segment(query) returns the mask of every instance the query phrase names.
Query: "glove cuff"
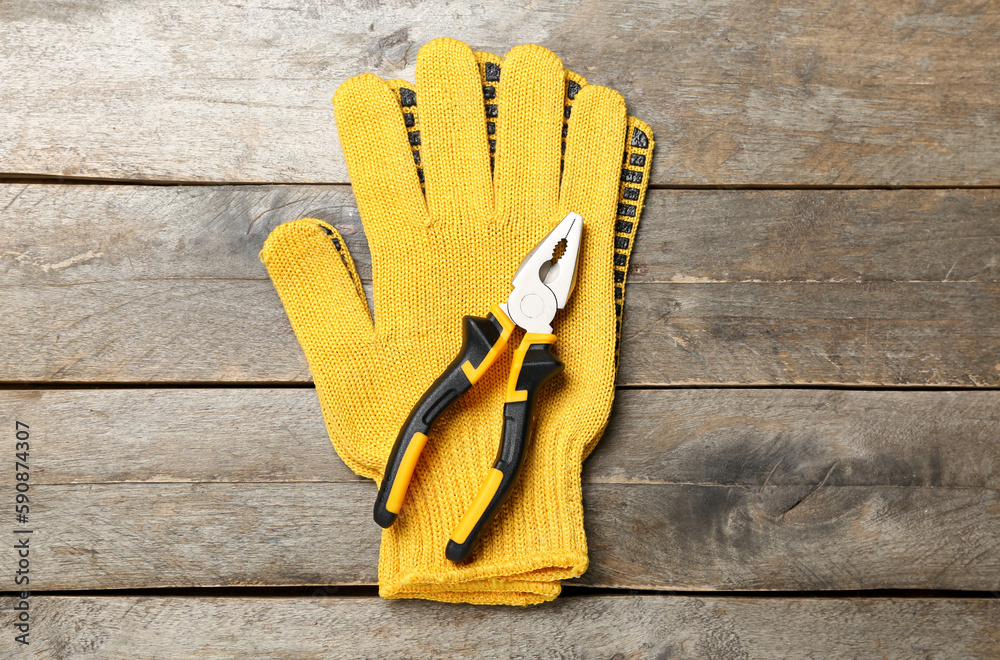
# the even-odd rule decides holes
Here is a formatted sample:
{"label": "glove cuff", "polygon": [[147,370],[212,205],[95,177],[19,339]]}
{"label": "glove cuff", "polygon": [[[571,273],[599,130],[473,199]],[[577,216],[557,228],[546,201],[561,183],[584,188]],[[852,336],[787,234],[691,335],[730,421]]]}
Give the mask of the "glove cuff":
{"label": "glove cuff", "polygon": [[[445,533],[434,535],[435,541],[429,542],[425,530],[398,523],[384,532],[379,568],[380,595],[386,598],[418,598],[479,604],[529,605],[554,599],[561,592],[561,581],[582,575],[588,568],[587,544],[583,523],[580,458],[573,461],[551,463],[546,471],[525,469],[518,484],[468,561],[457,564],[444,559],[445,540],[450,530],[448,522],[435,515],[425,518],[422,526],[444,525]],[[554,446],[579,447],[579,443],[542,437],[541,442]],[[435,505],[430,511],[443,512],[447,507]]]}

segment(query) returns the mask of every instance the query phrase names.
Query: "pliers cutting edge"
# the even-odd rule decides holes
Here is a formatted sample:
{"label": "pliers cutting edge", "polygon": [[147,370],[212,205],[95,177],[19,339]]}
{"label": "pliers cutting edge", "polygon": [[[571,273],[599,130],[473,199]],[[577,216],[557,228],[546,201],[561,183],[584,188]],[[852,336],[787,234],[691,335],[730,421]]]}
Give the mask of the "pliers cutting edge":
{"label": "pliers cutting edge", "polygon": [[518,476],[531,430],[537,391],[550,378],[563,369],[563,365],[548,349],[556,340],[551,324],[556,312],[564,307],[574,288],[584,219],[576,213],[570,213],[524,257],[512,280],[513,289],[505,304],[493,304],[487,317],[464,316],[463,345],[459,353],[416,404],[401,429],[390,454],[374,508],[374,520],[385,529],[392,525],[401,509],[411,478],[433,422],[446,408],[475,384],[504,350],[516,325],[527,331],[514,354],[506,391],[503,432],[495,463],[468,511],[453,531],[446,549],[447,559],[460,562],[469,555],[479,535],[497,512]]}

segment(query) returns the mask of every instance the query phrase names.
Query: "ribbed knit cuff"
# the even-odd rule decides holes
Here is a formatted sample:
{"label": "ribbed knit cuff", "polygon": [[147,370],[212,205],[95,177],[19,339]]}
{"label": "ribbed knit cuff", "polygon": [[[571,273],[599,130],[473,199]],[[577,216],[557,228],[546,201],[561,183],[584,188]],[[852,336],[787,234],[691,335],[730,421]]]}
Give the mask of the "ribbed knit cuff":
{"label": "ribbed knit cuff", "polygon": [[[458,564],[448,561],[443,555],[451,525],[424,506],[421,529],[408,525],[412,520],[384,531],[379,570],[380,595],[386,598],[415,598],[479,604],[529,605],[554,599],[561,592],[561,580],[580,576],[588,568],[587,545],[584,531],[579,459],[558,469],[554,464],[543,474],[524,471],[519,484],[480,542],[469,561]],[[427,535],[425,525],[439,525],[435,534]]]}

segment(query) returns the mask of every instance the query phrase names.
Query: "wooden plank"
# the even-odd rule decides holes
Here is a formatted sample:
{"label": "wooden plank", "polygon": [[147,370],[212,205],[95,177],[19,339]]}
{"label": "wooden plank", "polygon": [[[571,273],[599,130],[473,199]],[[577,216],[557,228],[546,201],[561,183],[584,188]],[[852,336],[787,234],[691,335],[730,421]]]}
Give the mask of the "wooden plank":
{"label": "wooden plank", "polygon": [[[923,589],[1000,590],[1000,493],[995,489],[858,486],[768,486],[762,493],[760,487],[676,484],[587,484],[584,490],[591,569],[573,582],[605,588],[709,591]],[[41,590],[119,589],[128,588],[338,585],[375,584],[380,530],[370,519],[376,489],[369,483],[233,484],[148,483],[33,487],[34,521],[32,585]],[[0,553],[12,566],[17,561],[13,549]]]}
{"label": "wooden plank", "polygon": [[804,384],[997,386],[1000,382],[1000,286],[973,284],[806,284],[767,286],[736,284],[651,285],[640,288],[630,302],[628,322],[624,323],[620,383],[649,385],[752,384]]}
{"label": "wooden plank", "polygon": [[[893,283],[1000,282],[1000,190],[651,190],[631,258],[630,283]],[[363,281],[371,282],[371,261],[361,221],[349,186],[112,186],[0,184],[0,218],[6,229],[0,241],[2,284],[69,284],[136,279],[268,279],[256,256],[267,236],[277,225],[302,217],[315,217],[336,225],[348,243]]]}
{"label": "wooden plank", "polygon": [[445,34],[499,54],[521,41],[537,42],[557,50],[568,67],[623,92],[633,112],[652,124],[658,143],[653,182],[679,184],[997,184],[1000,167],[1000,130],[995,113],[1000,45],[996,37],[1000,17],[994,4],[968,0],[943,4],[849,1],[832,7],[818,0],[764,6],[733,0],[619,4],[573,0],[466,2],[395,0],[346,12],[332,5],[214,4],[211,8],[185,0],[161,1],[156,8],[88,2],[46,5],[22,0],[5,3],[0,16],[0,65],[5,73],[0,99],[6,118],[0,126],[0,160],[3,172],[176,181],[257,182],[346,182],[329,99],[345,77],[367,71],[412,80],[418,46]]}
{"label": "wooden plank", "polygon": [[[991,190],[908,191],[656,191],[652,191],[633,257],[619,382],[626,385],[785,384],[789,383],[990,386],[1000,385],[1000,252],[1000,192]],[[268,233],[277,223],[312,215],[334,222],[346,236],[366,278],[372,273],[365,240],[348,188],[339,186],[139,187],[0,185],[0,215],[10,229],[0,240],[1,283],[9,310],[0,319],[8,350],[0,356],[0,377],[7,381],[144,381],[309,382],[308,368],[256,254]]]}
{"label": "wooden plank", "polygon": [[[618,382],[623,385],[761,384],[991,386],[1000,385],[1000,284],[939,284],[845,285],[670,284],[637,285],[629,291]],[[83,283],[70,286],[21,286],[9,291],[9,304],[0,325],[7,344],[2,380],[20,382],[311,382],[308,366],[269,281],[186,279]]]}
{"label": "wooden plank", "polygon": [[[803,390],[620,391],[612,424],[583,472],[591,569],[577,582],[599,587],[709,590],[1000,589],[1000,447],[995,440],[1000,417],[999,392],[862,392]],[[32,586],[37,589],[93,589],[190,586],[374,584],[379,531],[369,518],[375,486],[354,476],[333,456],[312,390],[216,390],[5,391],[0,398],[11,417],[32,425],[34,476],[32,515],[39,542],[33,553]]]}
{"label": "wooden plank", "polygon": [[[759,489],[762,485],[813,486],[826,476],[825,485],[1000,489],[1000,444],[995,441],[1000,418],[1000,391],[917,392],[818,390],[674,390],[619,390],[603,440],[586,464],[584,480],[591,483],[640,483],[739,486]],[[0,390],[0,407],[10,419],[22,420],[40,434],[40,464],[32,479],[38,485],[141,483],[286,483],[309,482],[337,483],[363,481],[344,466],[330,446],[315,392],[311,388],[245,389]],[[838,469],[825,475],[835,462]]]}
{"label": "wooden plank", "polygon": [[[1000,606],[995,599],[794,599],[707,598],[639,596],[566,597],[532,608],[487,608],[465,605],[339,597],[278,598],[33,597],[30,654],[51,659],[196,657],[200,658],[263,657],[311,657],[504,658],[564,657],[581,658],[791,658],[864,659],[945,657],[957,660],[995,658],[999,652]],[[0,601],[7,610],[15,603],[7,596]]]}

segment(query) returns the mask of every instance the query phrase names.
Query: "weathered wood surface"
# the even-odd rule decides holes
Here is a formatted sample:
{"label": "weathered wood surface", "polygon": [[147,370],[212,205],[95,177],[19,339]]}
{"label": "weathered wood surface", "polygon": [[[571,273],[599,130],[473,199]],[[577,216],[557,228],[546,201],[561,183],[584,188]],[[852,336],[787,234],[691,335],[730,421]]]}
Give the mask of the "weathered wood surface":
{"label": "weathered wood surface", "polygon": [[[994,190],[818,191],[656,191],[651,192],[632,260],[619,382],[624,385],[759,384],[880,384],[974,386],[1000,386],[1000,192]],[[6,304],[0,327],[6,350],[0,354],[0,380],[11,381],[309,382],[309,371],[257,254],[267,234],[277,223],[312,215],[335,223],[346,236],[367,280],[372,270],[356,208],[347,186],[172,187],[0,185],[0,217],[6,229],[0,239],[0,285]]]}
{"label": "weathered wood surface", "polygon": [[[409,601],[382,601],[370,598],[244,598],[52,597],[34,597],[31,644],[24,656],[56,660],[92,658],[133,660],[168,657],[370,658],[375,657],[439,658],[657,658],[784,658],[865,659],[906,658],[993,659],[1000,653],[1000,601],[993,599],[791,599],[705,598],[658,596],[611,596],[563,599],[533,608],[489,608]],[[4,597],[0,602],[8,612],[13,601]]]}
{"label": "weathered wood surface", "polygon": [[489,3],[395,0],[370,6],[363,3],[210,4],[171,0],[155,5],[92,2],[50,3],[15,0],[0,7],[0,68],[5,72],[0,91],[0,168],[3,172],[145,180],[240,182],[346,182],[329,99],[345,77],[366,71],[411,79],[418,46],[436,36],[453,36],[500,54],[519,42],[537,42],[557,50],[568,67],[623,92],[633,112],[652,124],[657,140],[655,184],[997,184],[1000,179],[1000,129],[995,102],[1000,92],[1000,13],[994,3],[969,1],[938,3],[850,0],[834,5],[818,0],[763,4],[745,0],[612,3],[587,0],[502,1]]}
{"label": "weathered wood surface", "polygon": [[[592,483],[661,483],[754,487],[815,485],[837,463],[823,486],[873,486],[1000,489],[1000,444],[995,441],[1000,422],[1000,392],[951,391],[745,390],[727,389],[619,390],[611,419],[599,448],[587,461],[583,480]],[[344,466],[329,443],[316,396],[312,388],[60,390],[0,390],[0,405],[6,418],[23,420],[40,436],[33,481],[41,486],[156,482],[231,483],[367,482]]]}
{"label": "weathered wood surface", "polygon": [[[796,283],[1000,283],[1000,189],[949,189],[945,190],[698,190],[654,190],[649,193],[632,256],[629,283],[791,284]],[[54,185],[0,184],[0,264],[4,284],[73,284],[140,279],[268,279],[256,256],[267,236],[279,224],[303,217],[317,217],[337,226],[348,243],[363,281],[371,281],[371,261],[363,228],[349,185],[173,186]]]}
{"label": "weathered wood surface", "polygon": [[[628,390],[620,392],[609,430],[583,471],[591,568],[579,583],[602,587],[709,590],[824,590],[896,588],[992,590],[1000,589],[1000,392],[860,392],[809,390]],[[32,586],[37,589],[92,589],[194,586],[374,584],[379,531],[369,518],[374,486],[347,471],[328,444],[313,390],[282,389],[3,391],[0,410],[32,426],[33,497],[31,518],[38,542],[32,551]]]}

